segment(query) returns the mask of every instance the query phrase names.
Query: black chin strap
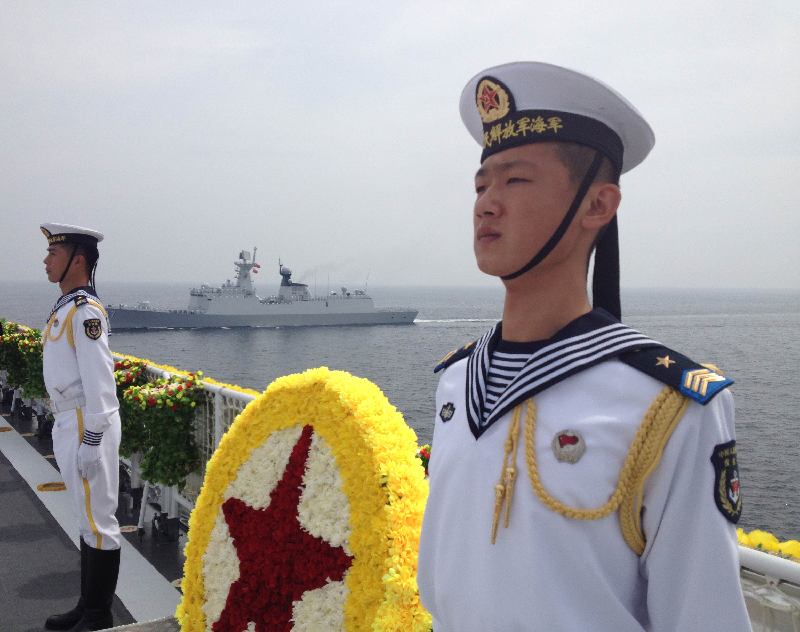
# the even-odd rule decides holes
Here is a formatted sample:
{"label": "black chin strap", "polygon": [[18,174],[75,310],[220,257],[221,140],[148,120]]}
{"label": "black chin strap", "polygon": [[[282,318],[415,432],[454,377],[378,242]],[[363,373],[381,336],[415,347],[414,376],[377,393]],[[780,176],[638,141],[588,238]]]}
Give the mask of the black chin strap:
{"label": "black chin strap", "polygon": [[518,277],[532,269],[542,261],[558,244],[569,227],[590,186],[597,175],[603,159],[603,155],[599,151],[596,152],[593,160],[578,189],[570,207],[560,224],[547,242],[540,250],[527,264],[517,271],[511,274],[501,277],[502,280],[510,280]]}
{"label": "black chin strap", "polygon": [[595,252],[592,293],[593,297],[593,306],[603,308],[619,320],[621,320],[620,275],[617,216],[615,215],[597,244]]}
{"label": "black chin strap", "polygon": [[71,255],[66,265],[58,282],[60,284],[64,279],[70,267],[76,253],[77,249],[77,245],[74,244],[72,247]]}
{"label": "black chin strap", "polygon": [[95,292],[96,295],[96,286],[95,277],[97,266],[98,261],[96,259],[95,261],[90,272],[90,285]]}

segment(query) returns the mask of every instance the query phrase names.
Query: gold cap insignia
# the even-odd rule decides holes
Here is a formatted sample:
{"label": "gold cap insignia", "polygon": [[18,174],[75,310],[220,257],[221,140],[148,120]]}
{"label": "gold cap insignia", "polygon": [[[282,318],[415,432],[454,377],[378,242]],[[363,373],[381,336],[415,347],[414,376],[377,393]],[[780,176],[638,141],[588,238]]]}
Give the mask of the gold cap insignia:
{"label": "gold cap insignia", "polygon": [[481,120],[485,123],[490,123],[503,118],[508,115],[510,108],[510,100],[509,95],[506,89],[498,83],[487,78],[485,78],[479,82],[476,93],[476,104]]}

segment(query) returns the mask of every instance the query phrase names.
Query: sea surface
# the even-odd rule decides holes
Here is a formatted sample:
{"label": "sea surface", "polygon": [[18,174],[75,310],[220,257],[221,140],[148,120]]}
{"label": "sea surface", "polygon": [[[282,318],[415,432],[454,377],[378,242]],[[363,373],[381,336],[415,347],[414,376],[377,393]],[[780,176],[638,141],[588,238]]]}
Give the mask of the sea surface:
{"label": "sea surface", "polygon": [[[700,362],[712,362],[736,380],[737,429],[744,510],[740,525],[747,530],[764,527],[783,539],[800,538],[800,377],[800,292],[756,290],[639,290],[623,291],[624,322]],[[448,351],[478,337],[501,316],[502,288],[410,287],[370,287],[377,307],[412,307],[420,311],[414,325],[313,328],[177,330],[111,333],[111,349],[190,370],[200,370],[219,380],[261,390],[279,376],[319,366],[345,370],[375,382],[415,430],[421,443],[430,441],[433,424],[433,402],[437,379],[431,368]],[[58,294],[44,279],[41,283],[0,282],[0,317],[41,328]],[[133,303],[148,299],[154,306],[184,308],[188,301],[188,287],[183,284],[101,284],[99,290],[104,303]]]}

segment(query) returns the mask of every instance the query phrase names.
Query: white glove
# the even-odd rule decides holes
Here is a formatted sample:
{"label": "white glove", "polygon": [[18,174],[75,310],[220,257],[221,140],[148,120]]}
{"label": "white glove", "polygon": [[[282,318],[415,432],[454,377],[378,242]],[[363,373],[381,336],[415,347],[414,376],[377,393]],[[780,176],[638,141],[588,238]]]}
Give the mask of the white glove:
{"label": "white glove", "polygon": [[102,433],[93,433],[89,431],[84,431],[84,440],[79,446],[77,454],[77,459],[78,471],[81,477],[87,479],[92,477],[95,472],[99,469],[102,459],[102,454],[100,444],[102,437]]}

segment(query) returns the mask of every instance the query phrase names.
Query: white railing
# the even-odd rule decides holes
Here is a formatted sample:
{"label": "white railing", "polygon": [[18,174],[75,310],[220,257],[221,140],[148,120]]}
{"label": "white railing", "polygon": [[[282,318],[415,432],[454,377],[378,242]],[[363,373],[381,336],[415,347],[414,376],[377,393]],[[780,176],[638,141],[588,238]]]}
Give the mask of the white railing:
{"label": "white railing", "polygon": [[740,575],[742,587],[754,632],[800,632],[800,564],[763,552],[740,546]]}
{"label": "white railing", "polygon": [[[203,382],[203,388],[208,395],[195,409],[195,439],[198,449],[200,464],[199,468],[187,476],[186,485],[181,491],[176,488],[157,485],[142,480],[138,468],[138,458],[120,459],[131,469],[131,484],[142,482],[144,486],[138,527],[143,529],[146,504],[150,488],[158,488],[160,492],[162,511],[166,512],[168,518],[177,518],[180,506],[190,512],[199,493],[204,478],[206,465],[219,444],[224,434],[231,425],[236,417],[254,397],[248,394],[236,391],[214,384]],[[173,373],[148,365],[146,371],[151,379],[169,378]],[[115,360],[124,359],[115,355]]]}
{"label": "white railing", "polygon": [[[740,546],[740,578],[754,632],[800,632],[800,564],[763,552]],[[190,512],[199,493],[208,461],[236,417],[255,397],[217,385],[204,382],[203,387],[209,396],[195,410],[195,437],[199,451],[201,466],[188,476],[186,486],[182,489],[155,485],[141,480],[137,458],[122,459],[131,471],[132,487],[144,486],[138,528],[144,527],[144,515],[149,489],[158,489],[162,508],[170,518],[177,518],[180,506]],[[39,413],[46,411],[46,401],[25,399],[20,391],[14,394]],[[148,365],[146,370],[152,379],[169,377],[171,373]],[[0,386],[4,377],[0,371]]]}

